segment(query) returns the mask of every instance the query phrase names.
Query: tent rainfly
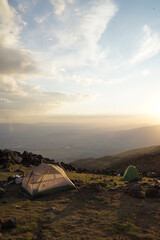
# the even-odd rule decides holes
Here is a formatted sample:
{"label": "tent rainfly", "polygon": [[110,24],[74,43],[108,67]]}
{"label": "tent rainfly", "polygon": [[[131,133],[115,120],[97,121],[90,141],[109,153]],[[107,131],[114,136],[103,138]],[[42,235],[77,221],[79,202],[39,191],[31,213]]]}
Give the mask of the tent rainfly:
{"label": "tent rainfly", "polygon": [[130,165],[130,166],[127,167],[124,173],[123,178],[124,181],[129,181],[127,182],[133,181],[137,179],[139,179],[139,175],[137,170],[135,166]]}
{"label": "tent rainfly", "polygon": [[42,163],[38,166],[34,167],[26,173],[23,179],[22,183],[21,192],[31,198],[35,198],[36,197],[54,192],[65,189],[74,188],[75,186],[71,181],[66,175],[63,169],[56,165]]}

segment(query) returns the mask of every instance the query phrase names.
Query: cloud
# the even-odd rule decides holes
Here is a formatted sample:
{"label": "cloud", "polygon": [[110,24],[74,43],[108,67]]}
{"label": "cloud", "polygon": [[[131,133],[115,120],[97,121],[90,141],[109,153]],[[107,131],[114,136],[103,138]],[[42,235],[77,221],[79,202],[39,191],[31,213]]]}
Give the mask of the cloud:
{"label": "cloud", "polygon": [[85,86],[89,86],[93,84],[105,84],[105,83],[104,81],[100,79],[96,79],[88,77],[83,75],[73,74],[72,79],[78,83],[79,84],[81,84]]}
{"label": "cloud", "polygon": [[74,2],[74,0],[50,0],[50,2],[52,5],[54,9],[55,14],[59,16],[62,15],[63,12],[65,11],[67,3],[73,4]]}
{"label": "cloud", "polygon": [[42,16],[38,16],[34,18],[34,19],[37,24],[41,24],[48,18],[49,14],[46,14]]}
{"label": "cloud", "polygon": [[15,9],[9,6],[8,1],[5,0],[1,0],[0,3],[0,41],[3,45],[8,46],[13,46],[17,44],[19,40],[19,36],[21,29],[21,24],[23,23],[21,20],[20,16],[16,13]]}
{"label": "cloud", "polygon": [[24,88],[24,85],[20,82],[19,81],[14,79],[13,77],[4,75],[0,75],[0,90],[1,96],[7,94],[8,94],[8,97],[11,93],[12,94],[19,96],[26,96],[27,93],[26,92]]}
{"label": "cloud", "polygon": [[[6,115],[11,118],[17,114],[20,114],[25,116],[34,115],[41,115],[43,111],[43,115],[48,114],[56,109],[56,107],[59,107],[70,103],[86,101],[90,100],[90,96],[86,94],[77,93],[71,94],[64,92],[48,92],[38,86],[30,85],[23,82],[18,81],[11,77],[5,77],[0,76],[0,108],[1,114],[2,116]],[[5,115],[4,113],[4,108],[5,109]]]}
{"label": "cloud", "polygon": [[51,36],[54,40],[54,45],[49,49],[55,57],[55,64],[64,66],[72,68],[77,67],[84,66],[90,64],[94,64],[96,65],[103,61],[105,61],[108,53],[108,48],[104,49],[101,48],[100,41],[103,35],[107,28],[109,23],[116,13],[118,9],[114,2],[110,0],[101,0],[97,1],[89,1],[82,3],[86,6],[81,5],[75,12],[75,7],[66,5],[66,14],[64,13],[57,25],[56,30],[54,27],[54,30],[50,29]]}
{"label": "cloud", "polygon": [[153,57],[160,53],[160,36],[156,33],[152,32],[151,28],[147,25],[144,25],[143,28],[143,36],[141,40],[140,39],[140,44],[139,48],[135,54],[129,62],[129,66],[130,64],[131,66],[137,64]]}
{"label": "cloud", "polygon": [[7,48],[0,44],[0,74],[28,74],[36,71],[36,62],[33,60],[29,51],[16,49],[11,48]]}
{"label": "cloud", "polygon": [[4,0],[1,0],[0,3],[0,74],[27,74],[36,71],[36,63],[32,58],[31,53],[23,48],[21,43],[20,40],[20,34],[23,26],[23,22],[17,12],[10,5],[9,7],[8,1]]}
{"label": "cloud", "polygon": [[19,3],[18,6],[18,10],[23,13],[25,13],[27,8],[26,4],[25,6],[24,3]]}
{"label": "cloud", "polygon": [[56,16],[57,15],[61,15],[64,11],[66,6],[65,1],[66,0],[50,0],[50,1],[54,8]]}

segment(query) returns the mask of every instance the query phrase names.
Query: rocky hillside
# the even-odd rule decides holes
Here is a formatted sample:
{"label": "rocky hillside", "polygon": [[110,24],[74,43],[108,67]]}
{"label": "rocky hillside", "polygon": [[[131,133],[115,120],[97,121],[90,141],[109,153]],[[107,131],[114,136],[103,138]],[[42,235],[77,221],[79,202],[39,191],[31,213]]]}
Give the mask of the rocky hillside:
{"label": "rocky hillside", "polygon": [[72,165],[63,163],[64,162],[57,162],[53,159],[46,158],[41,155],[35,154],[34,153],[25,151],[22,153],[19,152],[6,149],[4,150],[0,150],[0,170],[4,172],[9,172],[11,166],[16,164],[18,167],[18,165],[20,166],[22,165],[28,167],[32,165],[36,166],[43,162],[45,163],[52,164],[60,165],[62,167],[66,170],[70,170],[68,171],[74,170],[74,171],[76,170]]}
{"label": "rocky hillside", "polygon": [[94,158],[84,159],[78,160],[72,163],[73,166],[77,168],[82,168],[91,170],[96,169],[101,169],[99,170],[105,169],[118,171],[123,172],[128,165],[135,165],[140,172],[159,172],[160,174],[160,146],[154,146],[150,147],[137,149],[132,150],[118,154],[107,156],[106,156],[99,158]]}
{"label": "rocky hillside", "polygon": [[25,151],[22,153],[15,151],[7,150],[0,150],[0,167],[1,171],[5,172],[9,172],[11,166],[16,164],[17,167],[22,165],[28,167],[31,165],[39,165],[41,162],[58,165],[69,171],[75,171],[78,173],[90,173],[110,175],[115,175],[119,174],[123,175],[124,171],[128,165],[135,165],[140,173],[144,176],[151,176],[153,177],[160,176],[160,146],[154,146],[152,147],[132,150],[118,154],[114,155],[106,156],[101,158],[97,158],[78,160],[70,164],[67,164],[63,162],[57,162],[53,159],[46,158],[41,155],[39,155],[29,152]]}

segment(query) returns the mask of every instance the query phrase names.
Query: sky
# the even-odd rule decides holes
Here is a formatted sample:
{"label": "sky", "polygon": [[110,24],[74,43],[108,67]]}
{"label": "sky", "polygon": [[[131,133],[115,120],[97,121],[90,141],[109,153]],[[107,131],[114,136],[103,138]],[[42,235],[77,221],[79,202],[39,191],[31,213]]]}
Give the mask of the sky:
{"label": "sky", "polygon": [[103,115],[107,114],[128,115],[142,114],[160,116],[160,96],[159,92],[160,86],[160,14],[160,0],[154,0],[76,0],[0,0],[0,118],[0,122],[13,121],[20,122],[42,120],[46,121],[56,115]]}

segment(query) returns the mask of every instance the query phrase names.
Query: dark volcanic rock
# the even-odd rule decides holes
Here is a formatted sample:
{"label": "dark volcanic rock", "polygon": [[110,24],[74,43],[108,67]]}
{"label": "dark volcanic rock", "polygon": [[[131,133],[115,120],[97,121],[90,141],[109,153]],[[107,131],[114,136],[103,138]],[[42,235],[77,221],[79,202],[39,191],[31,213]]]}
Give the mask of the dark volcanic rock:
{"label": "dark volcanic rock", "polygon": [[124,188],[124,192],[129,194],[131,196],[138,198],[143,198],[144,197],[142,193],[141,185],[137,183],[135,184],[127,184],[129,185]]}
{"label": "dark volcanic rock", "polygon": [[15,163],[15,159],[20,156],[20,153],[16,152],[17,151],[13,151],[6,149],[5,150],[1,150],[0,153],[0,164],[5,165],[3,164]]}

